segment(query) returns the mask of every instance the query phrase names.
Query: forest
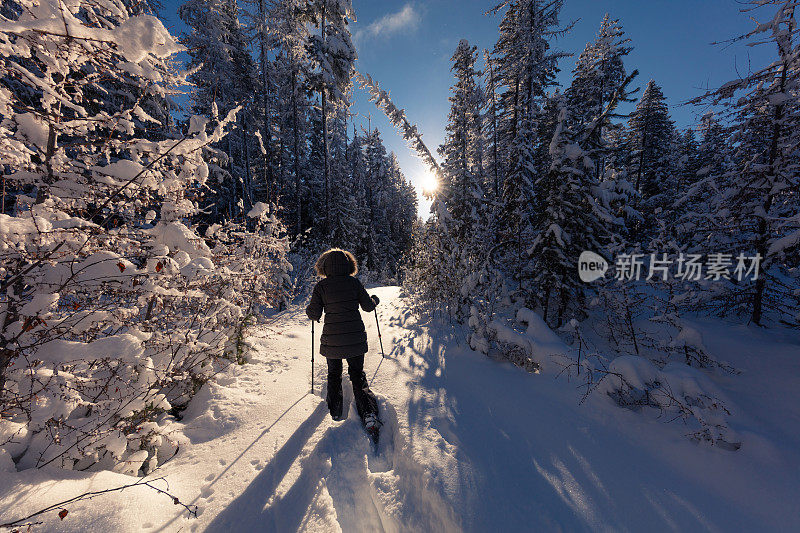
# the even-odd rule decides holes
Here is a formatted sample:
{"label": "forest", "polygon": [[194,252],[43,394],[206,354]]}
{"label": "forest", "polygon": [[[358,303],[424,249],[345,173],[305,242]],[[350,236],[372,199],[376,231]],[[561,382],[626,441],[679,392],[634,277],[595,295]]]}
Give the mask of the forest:
{"label": "forest", "polygon": [[[200,515],[196,501],[157,482],[188,466],[186,452],[224,434],[218,409],[245,409],[247,403],[224,405],[244,373],[257,366],[266,389],[242,398],[284,398],[269,384],[295,370],[269,355],[301,350],[280,334],[314,343],[297,315],[317,280],[313,263],[330,247],[352,251],[362,281],[386,301],[367,328],[371,347],[387,345],[387,360],[411,373],[383,383],[388,395],[379,399],[392,435],[389,466],[369,470],[370,491],[405,502],[417,490],[431,502],[379,506],[373,525],[342,522],[344,505],[332,483],[315,497],[333,499],[317,522],[294,522],[285,516],[311,517],[312,503],[273,516],[275,530],[331,530],[330,512],[343,530],[486,530],[483,514],[467,520],[469,498],[440,479],[421,476],[412,442],[445,418],[417,416],[401,380],[427,387],[434,366],[473,364],[461,350],[478,354],[499,376],[508,365],[525,378],[555,376],[570,408],[607,402],[623,417],[678,422],[677,439],[725,455],[760,453],[788,462],[800,427],[795,409],[788,429],[753,429],[763,403],[731,391],[760,376],[783,391],[796,378],[800,315],[800,53],[795,0],[746,0],[737,5],[753,29],[726,42],[769,49],[772,57],[683,102],[700,117],[695,125],[677,126],[659,81],[640,77],[623,20],[607,13],[581,50],[563,50],[559,40],[575,28],[562,14],[566,0],[494,0],[484,10],[496,39],[491,49],[480,49],[464,34],[450,56],[451,85],[443,144],[428,147],[418,126],[379,79],[359,69],[352,0],[182,0],[174,5],[153,0],[4,0],[0,9],[0,157],[0,472],[19,474],[40,470],[73,487],[60,494],[72,505],[88,501],[94,473],[115,473],[100,484],[111,492],[136,485],[214,530],[256,513]],[[0,484],[0,529],[35,525],[61,511],[45,528],[58,531],[70,506],[43,498],[12,504],[14,491],[33,489],[46,478],[12,477]],[[424,192],[413,185],[379,128],[355,119],[355,95],[362,90],[436,179]],[[646,514],[636,523],[569,505],[542,529],[653,526]],[[719,346],[744,331],[770,354],[787,354],[767,378],[742,349]],[[457,429],[435,427],[447,448],[461,449]],[[173,33],[164,24],[167,9],[176,9],[185,30]],[[266,403],[262,415],[273,418],[290,405]],[[324,399],[307,395],[307,423]],[[322,435],[319,446],[336,468],[336,453]],[[308,371],[298,369],[289,382],[305,388]],[[565,85],[559,76],[568,57],[576,58]],[[95,518],[109,530],[127,530],[108,521],[113,512]],[[89,476],[63,478],[55,470]],[[380,482],[392,471],[400,482]],[[721,514],[712,523],[731,526]]]}

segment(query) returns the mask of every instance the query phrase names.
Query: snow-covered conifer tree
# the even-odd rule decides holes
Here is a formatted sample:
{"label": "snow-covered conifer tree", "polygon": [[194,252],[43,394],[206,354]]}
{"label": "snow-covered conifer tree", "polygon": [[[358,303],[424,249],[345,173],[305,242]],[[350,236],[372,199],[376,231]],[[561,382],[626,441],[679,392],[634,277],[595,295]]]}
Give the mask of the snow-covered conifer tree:
{"label": "snow-covered conifer tree", "polygon": [[452,70],[456,79],[449,98],[451,105],[446,128],[446,137],[445,142],[438,151],[443,160],[441,167],[441,175],[437,196],[447,207],[452,219],[450,230],[458,246],[468,248],[470,253],[474,253],[475,244],[472,240],[475,228],[485,225],[486,220],[481,215],[485,208],[481,163],[483,159],[480,89],[477,83],[477,77],[479,73],[475,71],[476,47],[470,46],[466,40],[461,40],[451,60],[453,64]]}
{"label": "snow-covered conifer tree", "polygon": [[179,9],[180,18],[192,29],[181,39],[191,58],[188,67],[192,73],[188,79],[195,87],[192,96],[192,108],[194,113],[210,115],[214,104],[220,113],[225,114],[234,107],[242,105],[246,109],[237,116],[238,130],[235,135],[226,135],[222,148],[228,156],[227,169],[230,177],[233,181],[232,188],[221,184],[220,190],[226,189],[235,195],[231,198],[217,196],[214,201],[238,206],[241,199],[241,207],[233,212],[238,215],[240,210],[249,210],[253,203],[252,191],[251,158],[251,135],[257,128],[248,123],[253,119],[246,110],[251,105],[257,84],[255,64],[249,50],[246,35],[239,21],[239,7],[236,0],[187,0]]}
{"label": "snow-covered conifer tree", "polygon": [[357,53],[352,43],[348,25],[354,14],[350,0],[310,0],[309,7],[313,12],[313,22],[319,29],[319,35],[311,35],[309,42],[309,55],[315,66],[310,79],[312,86],[320,93],[323,149],[323,173],[325,220],[326,232],[330,230],[327,218],[330,211],[330,158],[328,129],[329,105],[340,106],[347,102]]}
{"label": "snow-covered conifer tree", "polygon": [[[612,19],[606,14],[601,24],[596,40],[588,44],[578,58],[573,73],[572,83],[565,93],[571,115],[570,120],[586,123],[601,114],[605,106],[619,87],[625,80],[627,76],[623,61],[633,48],[629,45],[630,39],[626,38],[618,20]],[[596,167],[597,179],[602,179],[605,167],[605,161],[598,161]],[[596,135],[601,139],[604,135],[603,128],[597,128]],[[628,101],[624,94],[620,99]]]}
{"label": "snow-covered conifer tree", "polygon": [[281,0],[271,3],[267,17],[269,29],[275,40],[276,58],[273,64],[276,95],[276,121],[278,152],[278,188],[285,199],[284,218],[294,237],[298,237],[303,231],[305,174],[308,166],[308,138],[310,123],[310,102],[308,98],[308,80],[311,64],[308,55],[308,44],[310,36],[307,12],[303,0]]}
{"label": "snow-covered conifer tree", "polygon": [[548,88],[555,85],[558,59],[568,54],[551,50],[551,41],[567,30],[559,27],[559,15],[564,1],[545,2],[538,0],[515,0],[502,2],[491,11],[495,13],[505,10],[499,28],[500,35],[492,53],[497,88],[500,92],[497,141],[502,152],[509,155],[504,167],[506,171],[502,185],[502,194],[495,217],[501,225],[500,239],[506,242],[507,263],[521,282],[523,239],[534,196],[533,191],[529,189],[532,183],[531,176],[545,170],[547,162],[540,157],[549,143],[550,135],[540,139],[536,134],[540,122]]}
{"label": "snow-covered conifer tree", "polygon": [[[698,98],[694,102],[720,104],[734,124],[730,141],[735,148],[732,173],[722,173],[724,187],[721,192],[720,209],[716,210],[718,229],[729,232],[729,246],[739,249],[724,252],[760,257],[760,273],[757,279],[751,279],[730,289],[737,294],[735,310],[747,312],[754,323],[761,324],[767,312],[785,316],[796,315],[797,274],[790,274],[791,259],[796,259],[800,245],[800,160],[797,156],[800,142],[800,46],[796,16],[797,4],[796,0],[760,0],[747,2],[746,11],[760,15],[765,8],[772,8],[772,12],[764,15],[765,22],[757,23],[754,29],[742,37],[755,45],[775,47],[776,57],[769,64]],[[711,165],[723,165],[722,160]]]}
{"label": "snow-covered conifer tree", "polygon": [[568,122],[568,113],[563,97],[558,97],[560,102],[558,121],[550,147],[551,164],[547,173],[538,177],[534,184],[539,193],[540,210],[535,214],[533,224],[536,234],[529,249],[530,265],[531,298],[543,311],[543,319],[560,326],[567,311],[581,312],[584,286],[575,270],[579,253],[586,250],[602,253],[610,241],[611,216],[597,199],[597,183],[594,177],[594,164],[591,151],[583,148],[594,134],[593,128],[600,124],[599,119],[589,127],[571,126]]}
{"label": "snow-covered conifer tree", "polygon": [[664,216],[674,200],[673,150],[674,126],[670,118],[665,98],[660,88],[654,81],[650,80],[628,121],[625,143],[628,153],[627,172],[641,198],[640,211],[646,215],[643,223],[636,233],[640,243],[647,245],[647,241],[657,229],[659,217]]}

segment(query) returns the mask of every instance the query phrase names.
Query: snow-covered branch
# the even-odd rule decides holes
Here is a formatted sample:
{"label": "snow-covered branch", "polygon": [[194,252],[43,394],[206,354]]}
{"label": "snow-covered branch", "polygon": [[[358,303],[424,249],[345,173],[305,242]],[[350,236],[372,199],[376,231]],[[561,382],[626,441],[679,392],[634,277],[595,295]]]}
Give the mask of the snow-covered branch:
{"label": "snow-covered branch", "polygon": [[356,72],[355,76],[360,86],[368,91],[370,99],[386,116],[402,136],[412,150],[428,165],[432,172],[438,175],[440,171],[439,166],[432,153],[422,140],[422,136],[417,127],[409,121],[404,110],[396,106],[392,101],[388,92],[380,87],[376,81],[368,74]]}

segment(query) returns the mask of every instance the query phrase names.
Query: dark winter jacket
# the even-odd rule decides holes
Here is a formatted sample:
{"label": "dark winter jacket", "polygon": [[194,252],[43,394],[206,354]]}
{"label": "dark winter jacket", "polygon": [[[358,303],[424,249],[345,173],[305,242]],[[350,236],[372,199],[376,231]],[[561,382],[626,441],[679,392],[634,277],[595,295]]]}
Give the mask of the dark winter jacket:
{"label": "dark winter jacket", "polygon": [[320,343],[320,354],[328,358],[341,359],[365,354],[368,349],[365,327],[360,314],[359,305],[366,312],[374,311],[376,305],[358,279],[350,275],[350,263],[337,264],[325,264],[325,277],[314,287],[311,300],[306,310],[308,317],[317,322],[325,311],[325,321]]}

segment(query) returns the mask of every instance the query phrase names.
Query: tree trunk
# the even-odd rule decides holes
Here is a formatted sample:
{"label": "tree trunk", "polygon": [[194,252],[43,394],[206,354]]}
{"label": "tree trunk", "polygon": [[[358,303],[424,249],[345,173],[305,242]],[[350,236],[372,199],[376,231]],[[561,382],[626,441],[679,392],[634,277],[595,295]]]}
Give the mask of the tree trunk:
{"label": "tree trunk", "polygon": [[[512,127],[512,135],[511,142],[514,142],[516,139],[518,128],[519,104],[519,79],[518,75],[515,79],[514,100],[513,110]],[[513,163],[512,161],[508,168],[513,168]]]}
{"label": "tree trunk", "polygon": [[[601,75],[598,107],[596,116],[600,116],[603,112],[604,96],[605,87],[604,86],[604,79]],[[605,165],[605,158],[601,155],[597,163],[595,178],[600,183]],[[600,124],[597,129],[597,146],[603,146],[602,141],[602,124]],[[600,69],[601,73],[604,72],[605,66],[605,60],[602,60]]]}
{"label": "tree trunk", "polygon": [[297,66],[292,57],[292,73],[291,77],[292,91],[292,107],[294,143],[293,149],[294,153],[295,189],[296,211],[296,235],[301,234],[301,216],[302,208],[301,185],[300,162],[300,147],[299,124],[297,96]]}
{"label": "tree trunk", "polygon": [[265,154],[263,154],[263,169],[262,176],[266,190],[266,200],[268,204],[273,202],[277,203],[277,196],[273,198],[274,191],[273,174],[271,166],[271,158],[272,150],[270,120],[271,120],[270,101],[270,92],[268,72],[267,44],[265,41],[266,15],[265,0],[258,0],[258,7],[259,19],[261,26],[259,34],[260,48],[260,58],[261,80],[262,86],[261,90],[262,106],[264,115],[263,117],[261,133]]}
{"label": "tree trunk", "polygon": [[499,198],[499,172],[498,145],[497,116],[495,83],[492,64],[491,60],[487,58],[487,66],[489,70],[490,89],[492,114],[491,119],[493,138],[493,146],[494,180],[493,186],[494,188],[495,199]]}
{"label": "tree trunk", "polygon": [[55,181],[53,168],[52,167],[52,158],[54,154],[56,141],[58,135],[53,125],[51,123],[49,126],[47,146],[45,158],[45,164],[47,175],[45,181],[45,183],[38,187],[35,203],[40,204],[46,200],[49,194],[49,188]]}
{"label": "tree trunk", "polygon": [[250,158],[248,136],[247,115],[243,114],[243,122],[242,137],[244,146],[245,166],[245,179],[243,184],[245,205],[247,210],[253,206],[252,179],[250,164]]}
{"label": "tree trunk", "polygon": [[229,134],[225,136],[227,160],[227,168],[234,181],[230,194],[231,198],[229,198],[230,212],[229,217],[232,218],[238,215],[237,208],[237,203],[234,198],[238,194],[236,188],[236,180],[238,179],[234,174],[231,139],[232,135]]}
{"label": "tree trunk", "polygon": [[645,149],[647,140],[647,129],[649,126],[649,113],[645,115],[645,120],[643,125],[642,138],[640,150],[636,184],[635,187],[637,191],[641,194],[642,193],[641,186],[643,171]]}
{"label": "tree trunk", "polygon": [[[773,200],[772,186],[763,203],[758,226],[758,231],[756,251],[763,259],[763,274],[756,280],[751,321],[757,325],[761,325],[763,310],[763,299],[766,281],[767,255],[767,247],[770,227],[767,221]],[[784,104],[779,104],[775,106],[769,156],[769,175],[774,176],[778,173],[775,165],[778,158],[778,145],[781,132]],[[779,93],[785,93],[788,64],[788,60],[784,59],[781,70],[780,87]],[[785,58],[789,51],[779,49],[779,53]]]}
{"label": "tree trunk", "polygon": [[[322,129],[323,129],[324,165],[324,183],[325,205],[324,233],[326,237],[330,229],[329,223],[330,207],[329,167],[330,167],[329,156],[328,127],[327,129],[327,92],[325,83],[323,78],[320,89],[321,93]],[[323,2],[321,32],[321,36],[324,49],[326,41],[326,31],[325,33],[326,17],[325,5]]]}
{"label": "tree trunk", "polygon": [[[21,319],[19,314],[20,304],[19,297],[24,293],[25,285],[21,276],[18,280],[13,283],[13,292],[16,297],[10,297],[11,287],[4,296],[7,301],[6,312],[1,325],[2,338],[0,336],[0,406],[4,405],[2,398],[5,388],[7,370],[14,358],[18,357],[19,351],[9,348],[9,344],[15,346],[15,341],[19,334],[14,335],[14,333],[7,335],[9,326]],[[18,263],[17,267],[17,271],[22,271],[24,266]]]}

